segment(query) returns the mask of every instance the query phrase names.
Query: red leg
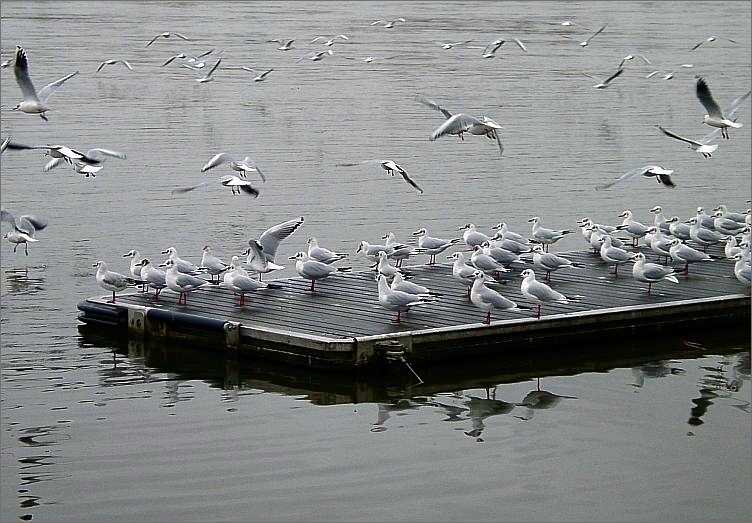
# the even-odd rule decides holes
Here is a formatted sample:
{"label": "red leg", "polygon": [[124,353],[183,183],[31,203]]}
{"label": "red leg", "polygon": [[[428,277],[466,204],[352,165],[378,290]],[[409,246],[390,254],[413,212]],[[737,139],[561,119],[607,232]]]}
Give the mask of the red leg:
{"label": "red leg", "polygon": [[315,286],[315,280],[312,280],[311,285],[310,291],[313,292],[314,292]]}
{"label": "red leg", "polygon": [[489,310],[487,313],[485,322],[486,324],[490,324],[491,315],[491,311]]}
{"label": "red leg", "polygon": [[396,318],[396,322],[399,323],[400,323],[401,319],[401,310],[398,310],[397,316]]}
{"label": "red leg", "polygon": [[647,282],[649,283],[648,288],[648,294],[652,293],[651,292],[651,290],[652,282]]}
{"label": "red leg", "polygon": [[536,318],[539,319],[540,319],[541,308],[541,304],[538,304],[537,307]]}

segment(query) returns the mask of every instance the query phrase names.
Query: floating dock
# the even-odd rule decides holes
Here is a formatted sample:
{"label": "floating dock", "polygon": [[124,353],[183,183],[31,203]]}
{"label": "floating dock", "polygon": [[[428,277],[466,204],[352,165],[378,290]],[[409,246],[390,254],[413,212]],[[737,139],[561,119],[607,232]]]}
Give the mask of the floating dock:
{"label": "floating dock", "polygon": [[[584,251],[560,253],[587,268],[561,270],[552,274],[551,287],[567,295],[581,295],[583,299],[567,304],[544,304],[541,319],[535,319],[533,311],[513,312],[493,311],[491,325],[484,324],[485,313],[469,302],[466,286],[452,277],[451,264],[410,266],[404,268],[413,281],[441,294],[438,301],[412,308],[399,324],[394,321],[395,313],[380,307],[373,271],[338,274],[317,282],[315,292],[310,292],[310,282],[299,277],[272,280],[281,287],[246,295],[246,305],[239,307],[237,294],[212,285],[189,294],[187,305],[177,305],[177,294],[164,290],[157,301],[152,291],[148,294],[135,291],[118,295],[115,304],[109,303],[112,294],[89,298],[79,303],[79,320],[90,326],[109,327],[133,336],[165,338],[187,343],[217,347],[308,367],[321,368],[364,369],[393,360],[428,363],[504,352],[504,346],[541,343],[549,344],[638,328],[642,331],[674,329],[683,323],[701,320],[714,324],[730,321],[739,324],[750,315],[750,290],[733,276],[733,261],[722,259],[718,250],[710,250],[718,259],[691,265],[688,277],[679,276],[680,283],[660,282],[647,294],[647,285],[631,278],[631,263],[622,266],[616,278],[599,256]],[[504,295],[522,305],[534,305],[521,295],[519,271],[504,274],[506,281],[496,288]],[[650,251],[643,250],[652,262],[658,261]],[[545,275],[536,270],[539,281]]]}

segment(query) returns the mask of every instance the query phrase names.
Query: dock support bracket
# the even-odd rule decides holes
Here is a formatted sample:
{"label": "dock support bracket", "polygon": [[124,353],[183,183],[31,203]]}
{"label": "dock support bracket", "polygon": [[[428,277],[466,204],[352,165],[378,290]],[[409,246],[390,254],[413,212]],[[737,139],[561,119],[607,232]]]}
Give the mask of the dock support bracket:
{"label": "dock support bracket", "polygon": [[224,323],[225,343],[226,347],[235,350],[239,349],[240,345],[240,323],[238,322],[228,321]]}
{"label": "dock support bracket", "polygon": [[128,329],[130,333],[143,337],[146,332],[146,320],[148,308],[144,307],[137,307],[133,306],[128,308]]}

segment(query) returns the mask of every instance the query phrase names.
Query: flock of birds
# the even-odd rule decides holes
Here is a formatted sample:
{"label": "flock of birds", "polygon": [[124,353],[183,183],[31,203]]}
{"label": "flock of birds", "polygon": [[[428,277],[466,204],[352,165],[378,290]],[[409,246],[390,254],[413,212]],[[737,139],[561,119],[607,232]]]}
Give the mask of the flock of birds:
{"label": "flock of birds", "polygon": [[[582,296],[562,294],[550,286],[551,273],[564,269],[581,269],[586,267],[558,254],[549,252],[549,247],[574,231],[549,229],[543,226],[541,217],[533,217],[531,231],[527,236],[511,231],[504,221],[493,227],[494,233],[488,236],[470,222],[459,228],[463,232],[461,237],[446,239],[430,236],[426,227],[415,231],[416,245],[400,243],[392,231],[383,237],[384,242],[377,244],[361,241],[356,251],[374,262],[379,305],[396,313],[396,323],[410,308],[440,300],[442,295],[409,280],[409,273],[401,268],[404,260],[417,255],[428,255],[427,265],[435,265],[437,256],[456,246],[463,248],[446,257],[452,260],[452,277],[465,285],[470,302],[486,313],[485,323],[490,324],[492,311],[521,312],[532,308],[509,300],[494,288],[502,274],[521,268],[521,292],[535,307],[539,319],[542,304],[578,301]],[[648,284],[648,294],[654,284],[665,281],[679,283],[677,276],[688,275],[690,264],[713,261],[715,257],[705,252],[709,246],[725,243],[724,256],[735,261],[734,275],[743,284],[750,286],[750,231],[752,227],[752,209],[742,213],[732,212],[720,204],[709,216],[700,206],[696,215],[686,220],[665,216],[660,205],[652,208],[653,224],[646,225],[635,220],[630,209],[621,212],[622,223],[617,225],[596,224],[589,218],[582,218],[578,223],[584,239],[597,255],[618,275],[619,267],[631,262],[633,279]],[[142,291],[154,290],[154,300],[158,301],[160,292],[166,288],[178,294],[178,304],[187,305],[187,294],[202,288],[211,288],[211,284],[228,289],[239,296],[239,306],[245,306],[245,295],[263,290],[283,288],[279,283],[262,281],[262,275],[285,268],[275,260],[279,244],[305,223],[302,217],[278,224],[248,242],[249,247],[239,255],[234,255],[229,264],[214,255],[211,246],[204,246],[199,265],[179,256],[175,247],[169,247],[160,253],[168,257],[156,265],[133,249],[123,256],[131,259],[128,275],[111,271],[103,260],[95,263],[97,284],[112,293],[112,303],[116,301],[116,293],[134,285],[142,285]],[[350,253],[334,251],[321,246],[315,237],[307,239],[307,249],[290,257],[298,274],[311,282],[310,292],[315,294],[316,282],[351,269],[334,264],[349,258]],[[650,252],[665,258],[666,264],[648,262],[645,253],[638,249],[642,238]],[[626,235],[636,250],[630,251],[618,234]],[[16,222],[35,223],[34,217],[22,216]],[[531,266],[546,274],[540,282]],[[245,267],[239,256],[246,256]],[[2,219],[14,219],[6,213]],[[673,264],[684,266],[679,271]],[[689,240],[700,249],[688,245]]]}
{"label": "flock of birds", "polygon": [[[527,310],[492,288],[496,277],[515,268],[522,268],[521,293],[535,305],[538,318],[542,304],[580,299],[557,292],[546,282],[537,280],[532,266],[545,272],[548,283],[552,272],[565,268],[578,268],[577,264],[547,249],[571,231],[547,229],[539,217],[533,217],[530,236],[516,233],[500,222],[492,235],[486,235],[470,222],[464,226],[461,238],[443,239],[430,236],[425,227],[415,232],[417,246],[398,242],[392,232],[385,236],[383,245],[361,242],[356,253],[362,253],[375,262],[379,304],[397,313],[396,321],[413,306],[441,299],[437,294],[410,281],[400,268],[404,260],[418,254],[429,255],[428,265],[435,263],[438,255],[457,245],[470,250],[452,252],[452,276],[466,284],[470,301],[486,313],[485,323],[490,323],[492,310],[513,311]],[[750,275],[749,248],[750,213],[731,213],[722,204],[709,216],[701,210],[688,221],[664,217],[660,207],[653,208],[655,223],[649,227],[634,220],[631,210],[624,210],[622,225],[599,225],[586,218],[578,223],[587,242],[618,276],[618,267],[631,262],[633,278],[648,285],[648,293],[654,284],[662,281],[679,282],[674,267],[647,262],[643,252],[630,252],[616,234],[624,233],[636,243],[643,237],[653,252],[683,265],[686,274],[690,264],[714,259],[709,255],[685,243],[690,240],[702,248],[725,241],[725,255],[737,261],[734,275],[749,286]],[[153,288],[156,301],[164,288],[178,293],[178,304],[186,304],[189,293],[214,284],[238,294],[241,307],[248,293],[280,287],[273,282],[262,281],[262,275],[284,267],[274,262],[278,245],[303,224],[303,217],[276,225],[248,242],[249,248],[226,264],[206,245],[199,265],[179,257],[174,246],[162,252],[168,258],[157,264],[133,250],[123,256],[131,258],[128,276],[109,270],[104,260],[95,263],[97,283],[113,295],[131,285],[141,285],[143,292]],[[705,78],[696,77],[695,96],[707,112],[702,121],[715,130],[695,141],[657,125],[661,134],[684,143],[705,158],[711,158],[719,145],[712,143],[720,137],[729,139],[729,130],[742,127],[735,117],[750,91],[731,101],[723,111],[712,95]],[[43,167],[44,172],[66,164],[85,177],[95,177],[108,158],[126,159],[125,153],[97,147],[84,152],[62,144],[24,145],[6,137],[2,142],[0,153],[6,150],[42,150],[49,159]],[[452,135],[463,141],[466,135],[486,137],[497,145],[500,157],[505,152],[501,137],[502,126],[490,116],[452,112],[431,99],[419,96],[416,101],[441,114],[445,120],[428,135],[431,141]],[[79,73],[75,71],[37,90],[31,80],[27,52],[18,45],[13,59],[0,64],[4,68],[12,65],[23,100],[12,109],[47,120],[49,96]],[[311,281],[311,293],[317,281],[350,269],[333,265],[350,255],[320,247],[315,238],[308,238],[308,248],[290,257],[299,275]],[[257,198],[260,193],[246,175],[256,172],[263,183],[267,178],[253,159],[219,152],[204,164],[201,173],[225,164],[236,174],[220,176],[219,183],[235,193]],[[34,235],[48,224],[33,215],[18,216],[3,209],[0,221],[12,223],[12,230],[2,237],[28,251],[28,244],[39,241]],[[212,82],[223,61],[220,55],[210,67],[206,61],[214,49],[195,55],[181,51],[161,63],[162,68],[174,63],[202,75],[194,79],[199,83]],[[665,187],[673,187],[672,170],[655,164],[633,169],[614,180],[597,186],[597,190],[607,189],[620,182],[641,177],[653,178]],[[393,159],[379,159],[338,164],[342,166],[377,164],[389,175],[397,175],[421,194],[424,189]],[[325,48],[300,57],[315,62],[334,55],[333,46],[351,38],[344,34],[315,37],[310,43],[321,43]],[[493,59],[507,40],[499,38],[482,47],[471,46],[472,40],[438,43],[445,51],[460,46],[480,49],[482,58]],[[623,74],[625,63],[637,58],[650,65],[648,57],[630,54],[621,59],[616,71],[593,87],[606,89]],[[164,31],[148,41],[146,48],[167,39],[191,40],[186,34]],[[259,70],[244,66],[232,67],[255,73],[254,82],[267,81],[274,69]],[[120,65],[132,72],[133,68],[129,60],[114,58],[102,61],[97,69]],[[409,22],[401,18],[375,21],[369,25],[392,29]],[[282,53],[295,49],[295,39],[274,39]],[[607,29],[605,24],[578,45],[584,49]],[[186,193],[213,182],[206,181],[192,186],[175,188],[173,194]],[[722,38],[712,35],[692,47],[692,51]],[[516,37],[512,40],[524,54],[528,47]],[[365,63],[391,57],[364,56]],[[560,26],[573,27],[572,21],[562,21]],[[240,256],[246,256],[246,267],[241,263]]]}

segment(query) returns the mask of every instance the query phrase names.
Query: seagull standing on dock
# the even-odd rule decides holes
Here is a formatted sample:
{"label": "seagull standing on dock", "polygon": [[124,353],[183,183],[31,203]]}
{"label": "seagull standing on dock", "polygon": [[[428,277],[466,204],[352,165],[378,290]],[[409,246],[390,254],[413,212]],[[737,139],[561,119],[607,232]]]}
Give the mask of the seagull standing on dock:
{"label": "seagull standing on dock", "polygon": [[300,276],[311,281],[310,291],[314,293],[316,281],[327,277],[338,272],[344,272],[352,269],[349,267],[335,267],[319,261],[310,259],[305,252],[300,251],[288,259],[295,260],[295,266],[296,270]]}
{"label": "seagull standing on dock", "polygon": [[532,269],[526,269],[520,274],[523,278],[521,286],[521,291],[524,296],[534,301],[537,305],[536,318],[540,320],[541,314],[541,307],[543,303],[557,303],[568,304],[570,300],[573,300],[580,297],[568,297],[554,290],[546,284],[536,280],[535,273]]}
{"label": "seagull standing on dock", "polygon": [[207,280],[184,273],[180,271],[177,263],[173,259],[169,259],[159,266],[167,267],[166,274],[166,284],[169,289],[179,294],[177,305],[187,305],[187,297],[188,293],[210,284]]}
{"label": "seagull standing on dock", "polygon": [[653,263],[647,263],[644,253],[636,253],[632,255],[635,261],[632,269],[632,273],[635,280],[648,284],[647,294],[651,293],[652,284],[664,280],[679,284],[679,282],[675,275],[674,269]]}
{"label": "seagull standing on dock", "polygon": [[182,273],[194,275],[199,274],[198,267],[193,263],[183,259],[178,256],[177,251],[174,247],[169,247],[160,253],[164,255],[168,255],[168,259],[172,261],[175,267],[175,269]]}
{"label": "seagull standing on dock", "polygon": [[426,228],[422,228],[417,231],[413,232],[412,235],[417,237],[418,252],[428,254],[429,256],[428,265],[435,265],[435,256],[461,241],[459,238],[448,240],[429,236]]}
{"label": "seagull standing on dock", "polygon": [[483,242],[490,241],[491,238],[485,234],[478,231],[475,224],[471,223],[467,223],[458,229],[459,230],[464,231],[462,238],[464,242],[468,247],[473,248],[482,245]]}
{"label": "seagull standing on dock", "polygon": [[[202,250],[203,254],[199,270],[205,270],[209,273],[212,283],[219,283],[221,274],[228,270],[231,267],[217,257],[213,255],[213,251],[211,247],[207,245]],[[218,276],[216,282],[214,280],[214,276]]]}
{"label": "seagull standing on dock", "polygon": [[575,263],[570,260],[553,253],[545,253],[541,245],[535,245],[532,249],[533,262],[534,266],[546,272],[546,280],[550,282],[550,277],[551,273],[563,268],[585,268],[585,266]]}
{"label": "seagull standing on dock", "polygon": [[145,258],[141,260],[141,279],[146,282],[147,290],[149,286],[155,290],[155,299],[158,300],[161,290],[166,287],[166,272],[153,266],[148,259]]}
{"label": "seagull standing on dock", "polygon": [[432,296],[415,295],[400,291],[391,289],[388,284],[385,276],[379,274],[377,277],[379,298],[378,299],[380,305],[387,310],[397,311],[397,315],[395,319],[396,323],[400,323],[402,312],[407,312],[410,308],[414,306],[433,302],[437,299]]}
{"label": "seagull standing on dock", "polygon": [[467,264],[463,252],[455,252],[446,258],[453,259],[452,274],[454,278],[464,284],[468,285],[467,290],[469,298],[470,293],[470,289],[469,285],[471,285],[475,276],[476,268]]}
{"label": "seagull standing on dock", "polygon": [[237,256],[233,256],[231,264],[232,269],[226,272],[219,286],[223,288],[227,288],[239,295],[239,306],[245,306],[245,294],[264,289],[273,289],[282,288],[282,285],[263,282],[249,277],[247,273],[244,269],[238,267],[239,259]]}
{"label": "seagull standing on dock", "polygon": [[485,284],[483,271],[475,271],[474,278],[470,293],[470,301],[477,307],[486,312],[485,324],[490,325],[492,310],[497,309],[507,311],[519,311],[518,305],[513,301],[506,298],[496,291],[487,287]]}
{"label": "seagull standing on dock", "polygon": [[96,280],[100,287],[104,289],[112,292],[112,300],[108,303],[115,303],[116,299],[116,293],[125,289],[132,284],[142,284],[143,281],[131,278],[116,272],[109,271],[105,262],[103,261],[98,261],[92,266],[97,268],[96,276]]}
{"label": "seagull standing on dock", "polygon": [[43,120],[47,121],[46,112],[50,110],[46,104],[48,99],[64,82],[78,74],[78,71],[67,75],[47,85],[37,92],[30,78],[28,60],[25,50],[21,47],[17,45],[16,50],[14,72],[16,80],[22,92],[24,100],[11,110],[19,110],[28,114],[38,114]]}
{"label": "seagull standing on dock", "polygon": [[275,263],[268,258],[264,248],[260,241],[255,239],[249,240],[249,248],[241,253],[248,256],[246,262],[250,269],[250,272],[258,274],[259,280],[260,282],[262,278],[262,275],[276,270],[284,269],[284,267]]}
{"label": "seagull standing on dock", "polygon": [[734,255],[733,259],[736,261],[734,268],[734,275],[740,282],[748,286],[751,284],[752,272],[752,268],[750,265],[750,258],[747,256],[746,258],[740,253]]}
{"label": "seagull standing on dock", "polygon": [[713,261],[712,257],[706,253],[702,252],[682,243],[680,239],[674,239],[670,248],[670,254],[672,259],[676,262],[681,262],[685,264],[684,270],[681,272],[685,275],[688,275],[689,264],[708,261]]}
{"label": "seagull standing on dock", "polygon": [[623,231],[633,239],[633,246],[637,248],[640,239],[646,235],[649,229],[649,227],[633,219],[633,214],[630,209],[626,209],[618,216],[623,218],[622,225],[617,228]]}
{"label": "seagull standing on dock", "polygon": [[619,265],[624,264],[632,260],[632,254],[620,248],[613,246],[611,236],[606,235],[600,249],[600,255],[603,261],[607,263],[609,266],[614,265],[614,273],[615,277],[618,277],[618,269]]}
{"label": "seagull standing on dock", "polygon": [[[123,258],[131,258],[129,267],[129,271],[132,277],[136,279],[144,279],[142,276],[143,265],[142,262],[143,259],[140,254],[137,250],[130,250],[129,252],[123,255]],[[146,291],[147,289],[146,285],[142,285],[141,291]]]}
{"label": "seagull standing on dock", "polygon": [[307,240],[308,248],[308,257],[313,260],[328,264],[331,264],[345,258],[349,257],[349,253],[343,252],[334,252],[328,249],[319,246],[317,239],[312,237]]}
{"label": "seagull standing on dock", "polygon": [[[301,217],[289,220],[272,226],[267,229],[259,236],[258,241],[262,249],[263,255],[267,261],[274,262],[277,250],[281,242],[293,234],[304,222],[304,217]],[[249,244],[253,241],[252,239]]]}
{"label": "seagull standing on dock", "polygon": [[554,230],[546,228],[541,225],[542,221],[540,217],[536,216],[528,220],[528,222],[533,224],[531,234],[533,240],[544,245],[544,251],[548,251],[550,245],[554,244],[566,235],[571,233],[573,231],[567,230]]}

